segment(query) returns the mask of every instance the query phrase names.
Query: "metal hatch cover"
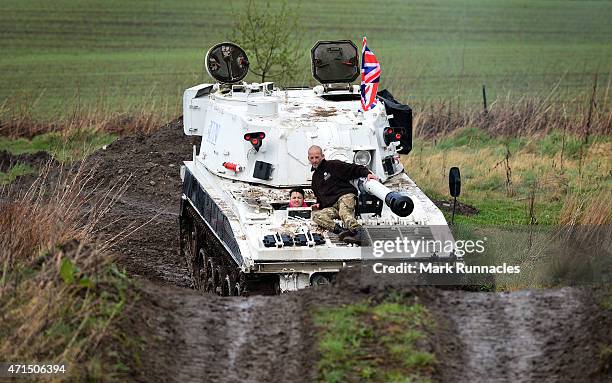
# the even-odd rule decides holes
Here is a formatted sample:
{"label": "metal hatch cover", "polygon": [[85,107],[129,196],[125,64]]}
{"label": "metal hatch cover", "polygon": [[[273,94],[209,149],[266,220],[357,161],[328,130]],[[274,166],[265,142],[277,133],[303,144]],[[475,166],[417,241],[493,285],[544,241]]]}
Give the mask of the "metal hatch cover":
{"label": "metal hatch cover", "polygon": [[248,58],[246,53],[242,48],[235,44],[230,42],[224,42],[214,46],[206,53],[205,61],[206,69],[209,75],[221,83],[227,84],[239,82],[248,74],[249,64]]}
{"label": "metal hatch cover", "polygon": [[311,50],[311,60],[313,77],[322,84],[339,83],[352,83],[360,74],[359,68],[358,51],[356,46],[351,40],[340,40],[336,41],[318,41]]}

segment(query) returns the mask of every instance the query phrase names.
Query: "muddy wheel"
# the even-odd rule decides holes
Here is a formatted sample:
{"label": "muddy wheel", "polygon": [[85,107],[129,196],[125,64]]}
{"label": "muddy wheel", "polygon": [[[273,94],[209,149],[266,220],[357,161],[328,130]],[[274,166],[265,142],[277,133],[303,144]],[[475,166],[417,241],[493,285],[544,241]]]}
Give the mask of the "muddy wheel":
{"label": "muddy wheel", "polygon": [[199,248],[198,254],[192,265],[193,270],[192,277],[194,281],[194,285],[197,290],[206,290],[206,281],[208,280],[206,262],[206,254],[203,248]]}
{"label": "muddy wheel", "polygon": [[223,270],[222,266],[216,266],[216,267],[213,272],[214,288],[213,294],[214,293],[221,296],[223,295],[224,281],[224,277]]}
{"label": "muddy wheel", "polygon": [[241,296],[242,292],[241,284],[239,282],[235,282],[233,287],[233,291],[232,295],[235,296]]}
{"label": "muddy wheel", "polygon": [[202,288],[199,271],[203,265],[203,260],[200,258],[199,249],[198,233],[196,228],[191,221],[186,221],[183,230],[183,234],[181,237],[181,248],[182,248],[184,257],[187,263],[194,288],[198,290]]}
{"label": "muddy wheel", "polygon": [[215,282],[213,270],[214,270],[213,266],[212,261],[208,261],[208,267],[205,269],[209,272],[206,273],[206,285],[204,289],[208,293],[214,293],[215,291]]}
{"label": "muddy wheel", "polygon": [[229,274],[228,274],[226,278],[227,283],[228,287],[228,295],[231,296],[240,296],[241,294],[241,289],[239,281],[237,281],[235,275]]}
{"label": "muddy wheel", "polygon": [[234,292],[233,290],[232,281],[229,275],[226,275],[224,282],[225,288],[223,294],[225,296],[232,296]]}
{"label": "muddy wheel", "polygon": [[217,286],[216,281],[216,270],[217,270],[214,262],[212,259],[208,259],[207,266],[207,278],[205,291],[211,293],[216,294],[216,290]]}
{"label": "muddy wheel", "polygon": [[221,290],[220,295],[223,296],[230,296],[232,292],[232,280],[229,274],[225,273],[220,274],[224,276],[223,277],[221,285]]}

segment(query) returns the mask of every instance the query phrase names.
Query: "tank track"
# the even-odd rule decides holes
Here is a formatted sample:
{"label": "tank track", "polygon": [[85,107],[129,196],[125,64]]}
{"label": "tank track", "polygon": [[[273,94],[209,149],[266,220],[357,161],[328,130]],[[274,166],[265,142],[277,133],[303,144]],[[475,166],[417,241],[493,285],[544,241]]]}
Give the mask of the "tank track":
{"label": "tank track", "polygon": [[187,265],[194,289],[223,296],[246,296],[256,294],[278,294],[278,276],[261,274],[245,274],[226,249],[190,204],[184,200],[179,218],[180,234],[180,252]]}

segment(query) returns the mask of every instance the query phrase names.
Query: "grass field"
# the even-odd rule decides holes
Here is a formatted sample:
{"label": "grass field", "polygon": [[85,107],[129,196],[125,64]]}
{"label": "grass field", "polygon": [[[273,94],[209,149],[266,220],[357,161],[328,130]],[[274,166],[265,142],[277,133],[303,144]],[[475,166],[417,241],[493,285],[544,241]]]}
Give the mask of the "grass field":
{"label": "grass field", "polygon": [[[591,199],[609,201],[612,197],[612,159],[609,154],[612,150],[612,140],[608,137],[595,137],[586,145],[578,137],[555,131],[535,137],[516,137],[512,138],[494,137],[483,131],[475,128],[462,128],[438,140],[416,140],[414,151],[403,158],[408,173],[432,199],[449,199],[448,182],[448,171],[451,166],[459,166],[462,173],[462,194],[458,199],[479,209],[480,213],[474,216],[457,216],[457,222],[481,225],[522,225],[529,224],[533,216],[538,224],[548,225],[560,223],[563,207],[567,204],[566,209],[584,209],[584,207],[570,206],[569,202],[575,198],[587,201]],[[604,222],[584,222],[584,224],[612,224],[612,210],[605,206],[598,213],[607,217]],[[529,207],[533,196],[533,210],[531,214]]]}
{"label": "grass field", "polygon": [[[384,6],[372,7],[365,1],[345,1],[329,2],[317,0],[300,4],[300,11],[305,64],[311,44],[320,39],[350,38],[358,43],[365,33],[371,47],[378,56],[383,69],[382,84],[404,100],[420,106],[444,98],[469,103],[480,102],[482,84],[487,85],[489,102],[500,96],[547,95],[555,88],[555,97],[568,101],[590,89],[594,73],[599,73],[599,82],[605,85],[610,79],[612,49],[610,45],[612,2],[600,1],[435,1],[388,1]],[[236,12],[243,8],[245,1],[216,2],[168,1],[61,1],[26,0],[0,2],[0,119],[7,114],[27,115],[37,119],[55,119],[79,111],[91,109],[133,113],[145,107],[170,118],[180,114],[180,95],[184,89],[208,78],[202,74],[202,62],[205,51],[211,44],[228,38],[232,29],[232,9]],[[300,84],[312,82],[309,70],[306,64]]]}

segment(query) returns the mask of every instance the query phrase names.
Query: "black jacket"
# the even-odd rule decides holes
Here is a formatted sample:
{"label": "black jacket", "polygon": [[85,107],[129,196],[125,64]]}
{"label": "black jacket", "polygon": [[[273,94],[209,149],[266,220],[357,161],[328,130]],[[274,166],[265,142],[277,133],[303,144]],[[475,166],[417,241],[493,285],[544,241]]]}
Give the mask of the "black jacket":
{"label": "black jacket", "polygon": [[370,172],[365,166],[348,163],[337,160],[327,160],[323,159],[317,169],[313,169],[314,173],[312,179],[311,187],[316,197],[321,209],[332,206],[343,195],[350,193],[357,194],[357,190],[348,182],[354,179],[367,176]]}

